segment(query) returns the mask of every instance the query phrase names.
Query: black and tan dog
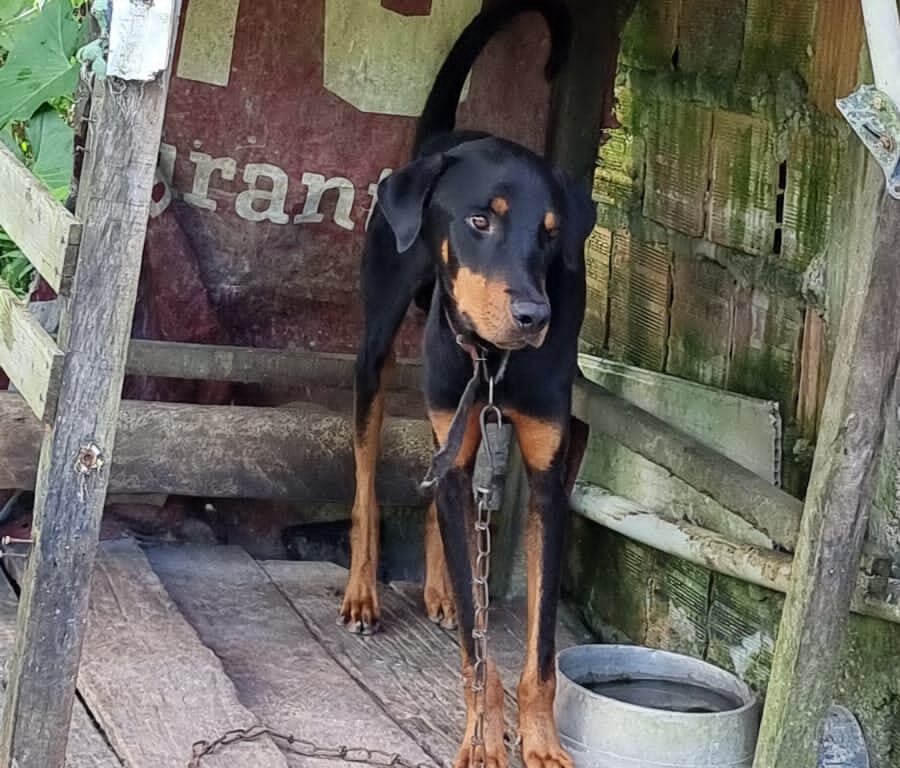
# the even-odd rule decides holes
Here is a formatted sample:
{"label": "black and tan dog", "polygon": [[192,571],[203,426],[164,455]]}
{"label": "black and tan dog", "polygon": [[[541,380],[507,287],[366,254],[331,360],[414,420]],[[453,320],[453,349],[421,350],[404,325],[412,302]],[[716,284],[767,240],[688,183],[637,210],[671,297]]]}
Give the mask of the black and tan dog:
{"label": "black and tan dog", "polygon": [[[584,242],[594,222],[594,209],[587,192],[541,158],[520,145],[484,133],[453,131],[458,99],[469,70],[485,44],[508,20],[524,10],[542,13],[551,31],[552,45],[546,71],[549,78],[559,70],[569,45],[570,19],[560,1],[522,0],[502,3],[478,15],[463,32],[441,68],[420,120],[413,161],[381,182],[362,260],[365,329],[356,364],[355,426],[356,494],[353,511],[351,571],[340,613],[351,632],[374,632],[380,615],[376,583],[379,514],[373,482],[384,406],[383,374],[393,359],[393,340],[412,299],[429,311],[424,340],[425,396],[434,435],[447,463],[437,486],[426,529],[426,609],[430,618],[450,628],[459,619],[468,712],[466,740],[457,757],[458,768],[469,763],[468,745],[474,725],[471,689],[473,652],[472,473],[480,437],[478,414],[487,394],[483,381],[450,446],[446,446],[452,421],[473,372],[473,357],[482,355],[491,374],[505,363],[505,373],[495,397],[506,419],[513,423],[530,482],[527,651],[518,693],[522,755],[528,768],[558,768],[572,764],[558,740],[552,709],[555,687],[554,633],[568,503],[565,485],[571,391],[577,368],[577,341],[585,304]],[[503,692],[495,666],[489,662],[486,699],[485,756],[491,768],[508,764],[503,741]]]}

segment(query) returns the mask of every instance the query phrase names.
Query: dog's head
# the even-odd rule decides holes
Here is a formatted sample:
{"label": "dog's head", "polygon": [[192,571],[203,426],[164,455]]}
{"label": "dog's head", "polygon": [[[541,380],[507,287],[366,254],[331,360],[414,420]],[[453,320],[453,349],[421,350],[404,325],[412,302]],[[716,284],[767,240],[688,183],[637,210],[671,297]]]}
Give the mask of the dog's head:
{"label": "dog's head", "polygon": [[587,192],[564,173],[551,169],[545,161],[518,145],[494,137],[463,143],[446,152],[426,155],[382,180],[378,192],[379,205],[395,235],[398,250],[402,253],[421,237],[436,255],[442,287],[464,328],[497,347],[510,349],[542,345],[551,321],[551,308],[546,287],[548,272],[556,263],[569,270],[583,269],[583,244],[594,222],[594,207]]}

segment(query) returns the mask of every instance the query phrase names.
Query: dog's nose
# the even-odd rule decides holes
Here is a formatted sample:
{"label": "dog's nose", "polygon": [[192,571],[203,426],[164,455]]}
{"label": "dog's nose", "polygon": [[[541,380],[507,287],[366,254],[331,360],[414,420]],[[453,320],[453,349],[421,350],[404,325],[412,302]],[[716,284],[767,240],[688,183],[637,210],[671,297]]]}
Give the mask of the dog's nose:
{"label": "dog's nose", "polygon": [[511,311],[514,319],[522,330],[535,333],[543,329],[549,321],[550,315],[550,307],[548,302],[537,302],[526,300],[514,300],[511,304]]}

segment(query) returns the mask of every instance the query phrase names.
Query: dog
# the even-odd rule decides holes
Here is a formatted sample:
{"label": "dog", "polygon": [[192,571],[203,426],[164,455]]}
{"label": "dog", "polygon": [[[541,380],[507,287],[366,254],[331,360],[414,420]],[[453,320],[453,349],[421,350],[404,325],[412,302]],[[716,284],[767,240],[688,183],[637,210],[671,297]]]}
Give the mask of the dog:
{"label": "dog", "polygon": [[[367,634],[376,630],[380,612],[376,585],[379,515],[374,483],[384,405],[384,380],[393,360],[393,340],[412,301],[427,312],[423,349],[425,401],[438,450],[431,471],[436,493],[427,516],[425,604],[428,617],[448,629],[459,623],[468,714],[465,740],[455,760],[455,768],[469,768],[475,720],[473,688],[474,670],[473,515],[472,475],[481,434],[478,415],[488,396],[487,378],[495,377],[494,401],[515,431],[529,480],[527,644],[518,697],[522,755],[527,768],[571,768],[571,759],[560,744],[553,715],[555,688],[555,629],[568,507],[567,472],[572,385],[577,374],[577,343],[585,307],[584,243],[595,222],[595,209],[587,189],[522,145],[482,132],[454,130],[461,89],[477,56],[493,35],[520,12],[542,13],[551,33],[551,50],[544,72],[550,80],[565,63],[572,23],[560,0],[505,1],[479,13],[461,34],[440,69],[420,118],[411,161],[381,181],[360,264],[365,325],[355,365],[354,444],[356,491],[352,515],[350,572],[339,615],[352,632]],[[503,691],[495,664],[487,660],[483,760],[491,768],[504,768],[508,763],[504,744]]]}

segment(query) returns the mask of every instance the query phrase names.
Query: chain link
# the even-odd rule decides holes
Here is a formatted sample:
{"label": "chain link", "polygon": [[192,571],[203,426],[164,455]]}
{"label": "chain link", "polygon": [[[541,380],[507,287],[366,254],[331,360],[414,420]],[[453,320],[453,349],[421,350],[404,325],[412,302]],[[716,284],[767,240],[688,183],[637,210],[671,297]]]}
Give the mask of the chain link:
{"label": "chain link", "polygon": [[234,743],[254,741],[267,735],[282,747],[302,756],[376,766],[380,768],[435,768],[429,763],[414,763],[405,759],[396,753],[362,747],[351,747],[342,745],[334,747],[323,747],[310,740],[283,733],[264,725],[257,725],[244,729],[236,729],[229,731],[212,741],[198,741],[193,745],[192,756],[187,768],[201,768],[202,759]]}
{"label": "chain link", "polygon": [[488,376],[488,402],[481,410],[479,419],[481,436],[487,467],[475,489],[476,513],[474,527],[476,550],[473,580],[475,609],[472,633],[474,657],[472,691],[475,720],[470,748],[470,764],[476,768],[484,768],[486,757],[484,746],[487,675],[487,643],[488,613],[490,605],[489,579],[490,573],[491,535],[490,528],[492,508],[500,495],[494,491],[498,476],[498,469],[496,459],[502,427],[502,414],[494,400],[495,376]]}

